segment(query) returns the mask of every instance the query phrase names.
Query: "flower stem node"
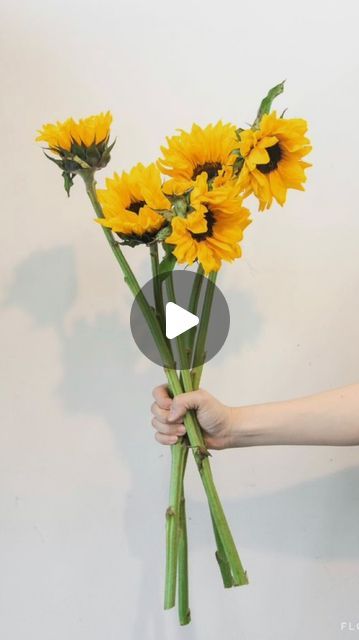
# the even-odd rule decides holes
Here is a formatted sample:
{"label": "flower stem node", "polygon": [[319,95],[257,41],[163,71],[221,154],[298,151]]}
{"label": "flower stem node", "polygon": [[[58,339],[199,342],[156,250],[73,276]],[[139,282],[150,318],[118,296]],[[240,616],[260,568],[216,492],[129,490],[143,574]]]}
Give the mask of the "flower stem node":
{"label": "flower stem node", "polygon": [[169,506],[166,510],[166,517],[167,519],[171,518],[175,516],[175,512],[171,506]]}

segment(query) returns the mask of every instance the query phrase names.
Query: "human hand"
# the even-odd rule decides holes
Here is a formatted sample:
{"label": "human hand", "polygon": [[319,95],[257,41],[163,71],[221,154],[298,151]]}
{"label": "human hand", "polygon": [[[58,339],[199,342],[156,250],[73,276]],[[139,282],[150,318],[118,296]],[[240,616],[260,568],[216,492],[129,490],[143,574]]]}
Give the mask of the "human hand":
{"label": "human hand", "polygon": [[153,416],[152,425],[156,431],[155,436],[156,440],[162,444],[170,445],[176,443],[179,437],[183,436],[186,432],[183,420],[186,413],[189,409],[194,409],[203,432],[206,445],[209,449],[223,449],[231,446],[231,422],[232,412],[231,408],[223,404],[203,389],[181,394],[172,399],[169,395],[167,385],[160,385],[153,390],[153,396],[155,400],[151,407]]}

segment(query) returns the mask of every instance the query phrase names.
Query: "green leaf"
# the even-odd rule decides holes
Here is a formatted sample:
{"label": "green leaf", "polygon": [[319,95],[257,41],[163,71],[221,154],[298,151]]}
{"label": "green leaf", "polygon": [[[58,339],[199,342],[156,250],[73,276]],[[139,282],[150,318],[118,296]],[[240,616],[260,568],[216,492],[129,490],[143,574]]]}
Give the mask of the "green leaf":
{"label": "green leaf", "polygon": [[264,115],[269,113],[274,99],[281,94],[284,90],[284,81],[269,90],[266,96],[262,101],[259,108],[256,118],[252,126],[252,129],[257,129],[261,120]]}
{"label": "green leaf", "polygon": [[107,152],[110,153],[113,148],[115,144],[117,139],[115,137],[115,139],[112,144],[107,147]]}
{"label": "green leaf", "polygon": [[238,139],[239,141],[240,139],[240,135],[245,129],[240,127],[236,129],[236,132],[235,132]]}
{"label": "green leaf", "polygon": [[176,258],[172,252],[168,252],[164,257],[160,263],[159,268],[159,276],[161,280],[164,280],[167,276],[174,268],[177,261]]}
{"label": "green leaf", "polygon": [[58,159],[56,159],[52,157],[45,152],[44,151],[44,155],[50,160],[56,164],[59,168],[63,168],[63,161]]}
{"label": "green leaf", "polygon": [[102,154],[98,163],[97,166],[98,169],[103,168],[108,164],[111,158],[110,154],[108,149],[105,149],[105,150]]}
{"label": "green leaf", "polygon": [[100,154],[100,157],[96,165],[98,169],[106,166],[110,160],[111,156],[111,152],[116,142],[116,138],[111,145],[107,146],[106,147],[107,142],[101,143],[97,146],[97,148]]}
{"label": "green leaf", "polygon": [[70,195],[70,190],[74,183],[73,182],[73,174],[67,173],[69,172],[64,171],[62,174],[62,175],[64,179],[64,188],[69,198]]}
{"label": "green leaf", "polygon": [[243,167],[244,163],[244,158],[242,157],[237,157],[233,165],[233,169],[236,175],[239,175]]}

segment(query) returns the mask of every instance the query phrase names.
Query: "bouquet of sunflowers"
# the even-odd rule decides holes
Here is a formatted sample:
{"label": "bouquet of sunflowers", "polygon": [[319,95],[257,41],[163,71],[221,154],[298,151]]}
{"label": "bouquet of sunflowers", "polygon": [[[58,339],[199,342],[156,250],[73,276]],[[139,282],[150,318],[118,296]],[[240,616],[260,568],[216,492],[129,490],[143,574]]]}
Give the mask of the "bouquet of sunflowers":
{"label": "bouquet of sunflowers", "polygon": [[[252,194],[258,199],[260,212],[271,207],[273,200],[284,206],[288,188],[302,190],[306,179],[305,169],[310,166],[303,158],[310,152],[306,121],[298,118],[290,119],[271,111],[273,99],[284,91],[282,82],[270,90],[261,103],[253,125],[246,129],[220,122],[203,127],[194,124],[189,132],[183,131],[167,139],[167,146],[161,146],[162,157],[155,163],[146,166],[138,164],[128,172],[116,173],[105,181],[105,188],[96,189],[95,173],[108,164],[114,142],[110,143],[111,114],[107,112],[76,121],[72,119],[43,126],[36,140],[47,143],[47,157],[61,169],[68,195],[77,174],[82,178],[98,222],[128,285],[139,306],[161,358],[172,396],[198,388],[202,373],[216,277],[223,261],[232,261],[241,256],[241,242],[245,228],[251,223],[251,214],[243,201]],[[247,574],[242,565],[212,476],[209,453],[195,412],[189,411],[185,417],[186,434],[171,446],[171,471],[169,501],[165,516],[166,528],[166,560],[164,602],[165,610],[174,607],[177,593],[180,624],[188,624],[190,620],[188,589],[188,557],[184,480],[188,453],[191,448],[207,497],[216,547],[216,556],[224,587],[248,584]],[[189,311],[196,314],[201,288],[204,295],[200,323],[185,337],[179,334],[176,339],[179,360],[175,361],[172,341],[166,337],[163,288],[166,287],[168,299],[176,301],[173,273],[176,265],[191,265],[195,263],[197,267],[189,303]],[[123,247],[134,247],[145,244],[149,250],[153,279],[153,306],[147,299],[127,259]]]}

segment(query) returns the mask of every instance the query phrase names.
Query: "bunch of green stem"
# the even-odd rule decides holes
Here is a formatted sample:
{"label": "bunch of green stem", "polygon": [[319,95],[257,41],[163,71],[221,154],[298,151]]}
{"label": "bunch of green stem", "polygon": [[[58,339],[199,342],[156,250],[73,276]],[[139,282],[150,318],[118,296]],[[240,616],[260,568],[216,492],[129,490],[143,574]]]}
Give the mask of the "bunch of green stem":
{"label": "bunch of green stem", "polygon": [[[184,478],[188,453],[179,448],[180,463],[175,454],[177,445],[173,445],[172,486],[177,487],[182,495],[173,497],[173,503],[183,505],[183,509],[180,513],[177,532],[169,530],[169,535],[167,539],[167,558],[166,585],[171,596],[171,578],[172,564],[176,555],[176,535],[179,539],[178,558],[178,603],[180,624],[187,624],[190,619],[188,597],[188,559],[184,552],[188,549],[187,540],[183,539],[186,535],[184,485]],[[207,281],[199,327],[194,328],[185,335],[177,336],[177,342],[181,371],[181,382],[185,392],[192,391],[199,388],[205,357],[206,341],[215,287],[216,273],[211,273]],[[211,510],[211,504],[209,500],[210,510],[217,548],[216,555],[222,577],[223,583],[226,588],[231,587],[237,584],[232,575],[230,563],[217,526],[217,522]],[[199,266],[194,279],[188,310],[196,315],[203,281],[203,268]],[[176,302],[172,271],[166,277],[167,296],[169,301]],[[203,450],[203,455],[210,455],[207,451]],[[180,476],[182,473],[182,478],[173,476]],[[183,541],[183,545],[179,544]]]}
{"label": "bunch of green stem", "polygon": [[[187,624],[190,620],[188,600],[187,544],[183,487],[183,481],[188,451],[188,440],[207,496],[217,543],[217,557],[225,586],[248,584],[247,575],[243,568],[215,486],[208,457],[209,455],[201,428],[194,412],[189,410],[184,419],[186,437],[180,438],[176,444],[171,446],[172,457],[169,504],[166,514],[166,573],[164,606],[167,610],[175,605],[176,593],[177,569],[179,564],[179,612],[181,624]],[[181,360],[181,378],[178,377],[172,352],[163,330],[163,303],[157,289],[156,312],[149,304],[119,244],[115,239],[110,229],[102,227],[104,234],[121,269],[126,283],[135,297],[161,356],[170,392],[174,396],[198,387],[202,369],[200,351],[205,348],[205,337],[207,330],[201,329],[201,324],[208,326],[210,307],[203,313],[194,350],[193,361],[197,365],[191,373],[188,363],[189,351],[186,347],[182,335],[178,346]],[[104,218],[96,193],[94,175],[91,170],[83,170],[81,174],[84,180],[88,196],[98,217]],[[158,255],[152,252],[151,256],[152,268],[158,275]],[[208,283],[214,284],[214,276],[207,281],[208,301],[212,294]],[[197,296],[193,293],[193,301],[199,300]],[[171,279],[167,278],[169,285],[171,291]]]}

